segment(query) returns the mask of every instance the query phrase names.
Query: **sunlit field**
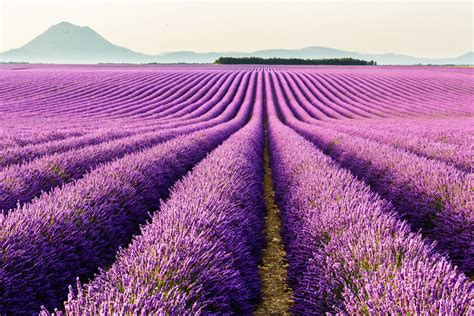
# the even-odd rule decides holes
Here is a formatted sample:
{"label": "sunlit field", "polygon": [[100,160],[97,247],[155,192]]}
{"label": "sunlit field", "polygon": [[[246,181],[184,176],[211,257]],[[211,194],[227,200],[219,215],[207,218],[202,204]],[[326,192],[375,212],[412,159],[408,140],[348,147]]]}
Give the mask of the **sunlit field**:
{"label": "sunlit field", "polygon": [[[459,315],[472,313],[474,260],[473,255],[474,226],[472,190],[474,119],[474,68],[464,67],[194,65],[98,66],[8,64],[0,65],[0,314],[56,313],[98,315],[126,315],[245,314],[269,312],[260,303],[270,288],[287,284],[280,302],[296,315],[341,314]],[[271,264],[286,268],[277,276]],[[279,254],[269,250],[273,242]]]}

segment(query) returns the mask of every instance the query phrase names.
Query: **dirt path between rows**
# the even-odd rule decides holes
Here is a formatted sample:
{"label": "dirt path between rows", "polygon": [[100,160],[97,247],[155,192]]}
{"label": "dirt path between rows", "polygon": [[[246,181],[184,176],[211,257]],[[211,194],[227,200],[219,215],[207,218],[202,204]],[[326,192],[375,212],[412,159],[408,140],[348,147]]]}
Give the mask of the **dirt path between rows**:
{"label": "dirt path between rows", "polygon": [[255,310],[255,315],[290,315],[289,311],[293,303],[292,296],[292,289],[286,284],[287,274],[287,264],[285,258],[285,252],[280,233],[281,222],[280,219],[280,212],[275,200],[270,164],[270,156],[269,152],[267,130],[265,125],[265,139],[264,162],[265,166],[264,185],[264,191],[265,205],[267,214],[265,220],[266,247],[264,250],[262,263],[260,267],[260,273],[262,284],[262,301],[257,306]]}

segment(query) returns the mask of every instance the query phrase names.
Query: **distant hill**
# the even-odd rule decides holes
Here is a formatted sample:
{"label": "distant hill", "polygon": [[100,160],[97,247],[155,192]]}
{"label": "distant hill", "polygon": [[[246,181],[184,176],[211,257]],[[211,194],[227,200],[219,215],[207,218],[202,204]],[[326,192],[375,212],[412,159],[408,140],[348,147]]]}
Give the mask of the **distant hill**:
{"label": "distant hill", "polygon": [[60,63],[153,63],[211,63],[220,57],[244,57],[317,59],[350,58],[375,61],[380,65],[388,64],[399,65],[429,64],[438,65],[443,64],[474,65],[474,53],[470,52],[461,56],[453,58],[435,59],[421,58],[398,54],[370,54],[316,46],[299,49],[280,49],[262,50],[251,52],[218,52],[198,53],[190,51],[172,52],[156,55],[149,55],[136,52],[126,48],[114,45],[90,28],[86,26],[82,27],[66,22],[62,22],[53,26],[37,37],[20,48],[10,50],[0,54],[0,62]]}
{"label": "distant hill", "polygon": [[49,29],[20,48],[10,50],[4,53],[0,54],[0,61],[51,63],[87,63],[110,62],[131,62],[135,63],[152,61],[153,56],[138,53],[123,47],[117,46],[111,43],[89,27],[80,27],[67,22],[62,22],[52,26]]}

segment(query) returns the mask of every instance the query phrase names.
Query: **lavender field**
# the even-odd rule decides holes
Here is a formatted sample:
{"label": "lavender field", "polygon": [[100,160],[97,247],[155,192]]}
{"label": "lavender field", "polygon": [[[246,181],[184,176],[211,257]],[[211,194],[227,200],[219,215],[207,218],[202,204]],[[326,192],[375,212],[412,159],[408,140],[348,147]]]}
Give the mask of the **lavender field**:
{"label": "lavender field", "polygon": [[[269,66],[219,65],[81,66],[0,64],[0,315],[34,314],[49,315],[122,315],[271,314],[271,305],[284,304],[289,314],[300,315],[340,314],[345,315],[472,315],[474,311],[474,68],[452,67],[338,66]],[[270,292],[280,281],[286,288],[281,299]],[[281,255],[277,258],[270,245],[281,244]]]}

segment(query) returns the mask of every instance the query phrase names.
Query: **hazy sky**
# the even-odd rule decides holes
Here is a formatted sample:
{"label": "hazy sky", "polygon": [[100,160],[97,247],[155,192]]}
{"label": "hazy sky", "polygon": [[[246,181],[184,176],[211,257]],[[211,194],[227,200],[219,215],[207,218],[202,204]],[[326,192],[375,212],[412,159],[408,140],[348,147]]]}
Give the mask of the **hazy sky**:
{"label": "hazy sky", "polygon": [[342,2],[328,1],[286,2],[258,1],[222,1],[217,2],[177,1],[170,2],[146,0],[115,1],[107,0],[57,0],[52,1],[30,0],[0,0],[0,52],[21,46],[54,24],[65,21],[83,26],[88,25],[113,43],[144,53],[155,54],[168,51],[191,50],[200,52],[213,51],[250,51],[273,48],[300,48],[310,46],[324,46],[355,51],[377,53],[394,52],[426,57],[448,57],[460,55],[473,50],[473,2],[437,1],[401,1],[393,2],[379,1],[375,2],[347,1]]}

